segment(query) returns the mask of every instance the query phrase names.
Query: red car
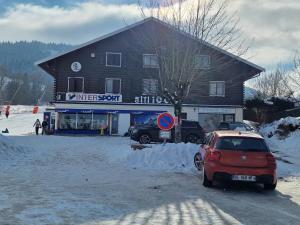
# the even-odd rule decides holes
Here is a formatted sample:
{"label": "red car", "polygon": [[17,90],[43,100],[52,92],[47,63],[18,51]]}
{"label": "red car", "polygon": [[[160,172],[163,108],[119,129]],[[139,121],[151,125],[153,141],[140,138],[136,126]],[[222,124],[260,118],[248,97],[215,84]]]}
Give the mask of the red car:
{"label": "red car", "polygon": [[[195,154],[195,165],[200,168],[199,162],[204,164],[202,169],[203,173],[202,183],[206,187],[212,186],[213,181],[239,181],[260,183],[263,184],[265,189],[270,190],[274,190],[277,184],[276,167],[276,158],[273,156],[264,140],[260,135],[251,132],[231,131],[214,131],[206,139],[205,143],[201,146],[200,153]],[[203,156],[204,160],[200,160]]]}

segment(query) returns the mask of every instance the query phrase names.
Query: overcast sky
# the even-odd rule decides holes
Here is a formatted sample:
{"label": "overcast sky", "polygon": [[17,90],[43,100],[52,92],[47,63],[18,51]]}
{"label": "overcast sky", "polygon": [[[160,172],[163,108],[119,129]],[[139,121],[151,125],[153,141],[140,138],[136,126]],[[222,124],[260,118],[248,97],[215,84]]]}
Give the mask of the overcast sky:
{"label": "overcast sky", "polygon": [[[0,0],[0,41],[38,40],[45,42],[52,42],[78,44],[88,41],[138,20],[140,14],[135,4],[136,0],[47,0]],[[237,10],[240,18],[240,23],[245,37],[254,41],[253,42],[246,58],[251,61],[269,70],[274,67],[279,63],[291,63],[292,58],[297,50],[300,50],[300,0],[232,0],[230,9]]]}

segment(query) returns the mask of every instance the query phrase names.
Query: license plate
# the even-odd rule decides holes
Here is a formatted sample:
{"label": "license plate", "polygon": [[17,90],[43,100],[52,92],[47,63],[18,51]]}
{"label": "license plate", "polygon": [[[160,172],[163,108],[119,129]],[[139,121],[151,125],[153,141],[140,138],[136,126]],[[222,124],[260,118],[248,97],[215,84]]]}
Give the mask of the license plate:
{"label": "license plate", "polygon": [[239,181],[247,181],[254,182],[256,181],[256,177],[255,176],[243,175],[233,175],[232,178],[232,180]]}

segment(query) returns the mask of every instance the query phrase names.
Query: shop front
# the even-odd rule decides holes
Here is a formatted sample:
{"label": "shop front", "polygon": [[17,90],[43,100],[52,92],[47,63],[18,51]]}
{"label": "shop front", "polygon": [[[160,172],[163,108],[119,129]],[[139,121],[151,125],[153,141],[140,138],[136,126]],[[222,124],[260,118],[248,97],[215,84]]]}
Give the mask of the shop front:
{"label": "shop front", "polygon": [[112,111],[106,110],[96,110],[92,109],[88,110],[84,109],[56,109],[56,126],[55,133],[83,134],[91,134],[114,135],[123,135],[129,129],[130,125],[151,123],[156,123],[156,116],[163,111],[146,111],[124,110],[116,110]]}

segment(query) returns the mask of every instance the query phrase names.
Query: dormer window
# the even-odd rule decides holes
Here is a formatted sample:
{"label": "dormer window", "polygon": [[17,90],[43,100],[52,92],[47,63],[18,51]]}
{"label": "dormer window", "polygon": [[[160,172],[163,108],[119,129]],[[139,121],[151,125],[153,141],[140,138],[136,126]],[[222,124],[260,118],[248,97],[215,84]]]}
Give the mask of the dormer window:
{"label": "dormer window", "polygon": [[195,68],[198,69],[209,69],[210,67],[210,56],[208,55],[196,55],[195,58]]}
{"label": "dormer window", "polygon": [[108,52],[106,52],[106,66],[109,67],[121,67],[122,55],[122,53]]}

